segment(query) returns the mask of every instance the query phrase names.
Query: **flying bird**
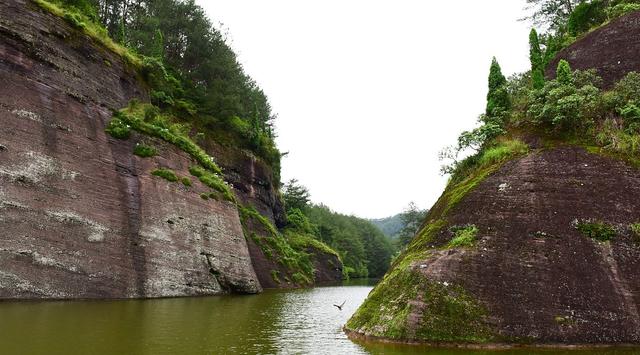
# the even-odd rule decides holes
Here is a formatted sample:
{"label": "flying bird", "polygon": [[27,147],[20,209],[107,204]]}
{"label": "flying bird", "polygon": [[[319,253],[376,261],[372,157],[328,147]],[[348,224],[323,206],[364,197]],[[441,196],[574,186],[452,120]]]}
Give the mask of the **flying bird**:
{"label": "flying bird", "polygon": [[346,300],[340,305],[333,304],[333,306],[337,307],[341,312],[342,308],[346,302]]}

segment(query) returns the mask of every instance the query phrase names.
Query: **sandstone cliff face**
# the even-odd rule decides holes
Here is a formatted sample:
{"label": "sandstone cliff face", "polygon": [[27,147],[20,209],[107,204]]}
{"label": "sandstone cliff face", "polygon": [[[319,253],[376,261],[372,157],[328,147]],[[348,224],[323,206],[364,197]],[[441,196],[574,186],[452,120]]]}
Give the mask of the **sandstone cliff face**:
{"label": "sandstone cliff face", "polygon": [[640,72],[640,34],[640,12],[634,12],[613,21],[609,24],[588,34],[560,52],[550,64],[546,71],[546,77],[555,78],[557,65],[562,58],[570,63],[572,69],[578,69],[583,70],[595,68],[603,80],[603,88],[609,88],[628,73],[633,71]]}
{"label": "sandstone cliff face", "polygon": [[[182,176],[189,176],[188,167],[193,163],[187,155],[172,146],[150,138],[135,135],[128,141],[115,140],[104,133],[104,128],[114,110],[124,107],[134,97],[144,99],[147,93],[121,58],[94,44],[91,39],[69,27],[65,22],[41,10],[27,0],[11,0],[0,3],[0,161],[0,298],[105,298],[152,297],[217,294],[230,291],[250,293],[260,292],[261,287],[255,274],[236,208],[232,203],[200,199],[199,193],[208,190],[196,180],[188,187],[149,175],[156,167],[169,167]],[[245,180],[247,195],[237,191],[241,198],[256,200],[256,204],[265,211],[277,202],[265,168],[258,167],[253,180]],[[155,146],[161,152],[156,158],[142,159],[132,155],[133,146],[140,141]],[[255,165],[250,158],[227,160],[227,171],[239,170],[237,180],[242,180],[246,171]],[[251,189],[257,180],[259,187]]]}
{"label": "sandstone cliff face", "polygon": [[[409,255],[387,275],[387,284],[402,285],[401,296],[393,295],[385,301],[374,291],[356,319],[348,324],[354,335],[377,336],[407,341],[448,342],[570,343],[579,344],[602,343],[640,343],[640,240],[629,225],[640,221],[640,170],[609,158],[588,153],[581,148],[561,147],[531,153],[525,157],[507,163],[468,193],[443,216],[438,216],[446,205],[439,202],[430,213],[426,226],[433,232],[423,245],[413,245]],[[587,237],[576,229],[576,220],[597,220],[612,225],[616,232],[611,242],[601,242]],[[476,245],[465,248],[446,247],[454,234],[451,227],[473,225],[478,229]],[[381,310],[378,318],[367,315],[366,308]],[[379,293],[394,292],[391,286],[383,286]]]}

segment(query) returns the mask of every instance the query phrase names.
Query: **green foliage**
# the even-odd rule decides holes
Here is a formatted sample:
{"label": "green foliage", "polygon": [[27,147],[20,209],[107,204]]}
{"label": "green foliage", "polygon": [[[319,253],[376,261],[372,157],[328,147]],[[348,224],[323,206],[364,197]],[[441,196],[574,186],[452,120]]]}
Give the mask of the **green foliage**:
{"label": "green foliage", "polygon": [[132,101],[128,108],[118,111],[113,117],[129,126],[133,129],[141,133],[160,138],[176,146],[187,153],[206,169],[217,174],[221,173],[220,169],[209,155],[186,135],[182,130],[180,125],[169,125],[170,119],[168,116],[160,114],[158,108],[149,104],[142,104]]}
{"label": "green foliage", "polygon": [[271,270],[271,272],[270,273],[273,281],[278,284],[281,284],[281,281],[279,277],[279,271],[275,270]]}
{"label": "green foliage", "polygon": [[235,197],[229,186],[226,183],[220,176],[205,169],[199,166],[190,166],[189,171],[192,175],[196,177],[205,185],[223,194],[224,198],[228,201],[235,202]]}
{"label": "green foliage", "polygon": [[148,157],[152,157],[156,155],[157,154],[157,150],[153,147],[138,143],[134,148],[134,152],[133,153],[138,156],[145,158]]}
{"label": "green foliage", "polygon": [[563,85],[573,85],[573,73],[571,69],[570,65],[566,60],[562,59],[561,59],[558,64],[556,73],[558,82]]}
{"label": "green foliage", "polygon": [[501,112],[510,109],[510,101],[508,93],[506,89],[507,80],[502,73],[501,68],[495,57],[492,60],[488,81],[488,87],[486,115],[489,119],[498,116]]}
{"label": "green foliage", "polygon": [[637,244],[640,244],[640,222],[636,223],[634,223],[629,226],[630,229],[632,233],[632,237],[633,241]]}
{"label": "green foliage", "polygon": [[283,199],[285,204],[285,209],[294,209],[302,211],[306,210],[309,203],[310,198],[310,194],[307,188],[299,183],[296,179],[292,179],[284,185],[283,195]]}
{"label": "green foliage", "polygon": [[128,49],[112,40],[107,31],[101,24],[97,22],[98,17],[96,13],[95,9],[89,1],[81,0],[74,1],[64,0],[34,0],[35,3],[45,10],[64,19],[74,27],[77,28],[100,44],[119,55],[127,62],[137,68],[141,66],[141,60],[138,56]]}
{"label": "green foliage", "polygon": [[294,230],[301,233],[317,234],[317,227],[311,223],[309,219],[301,210],[296,208],[292,208],[287,211],[287,228]]}
{"label": "green foliage", "polygon": [[585,236],[597,240],[601,242],[605,242],[609,241],[615,237],[616,233],[615,229],[611,226],[603,222],[599,221],[585,220],[575,221],[574,226]]}
{"label": "green foliage", "polygon": [[428,211],[419,209],[417,205],[412,201],[408,206],[400,215],[403,225],[402,229],[399,231],[398,235],[397,244],[400,249],[408,245],[417,233],[424,219],[427,212]]}
{"label": "green foliage", "polygon": [[113,137],[119,139],[128,139],[130,136],[130,131],[131,129],[129,125],[121,120],[114,117],[107,125],[105,131]]}
{"label": "green foliage", "polygon": [[569,33],[574,36],[587,32],[591,28],[600,24],[607,20],[607,15],[605,2],[600,0],[594,0],[589,2],[585,2],[578,4],[572,12],[567,22],[567,28]]}
{"label": "green foliage", "polygon": [[640,11],[640,4],[638,3],[622,3],[616,5],[612,7],[608,10],[608,14],[609,18],[616,18],[632,12],[639,11]]}
{"label": "green foliage", "polygon": [[[483,343],[490,341],[493,337],[484,320],[487,311],[470,295],[462,287],[455,285],[445,285],[428,279],[416,269],[419,262],[428,258],[429,254],[411,254],[397,264],[371,292],[363,304],[346,324],[346,328],[374,336],[400,340],[412,339],[428,342]],[[420,299],[426,306],[419,309],[414,308],[412,300]],[[417,310],[420,321],[416,323],[411,321],[409,316]]]}
{"label": "green foliage", "polygon": [[454,233],[453,237],[447,245],[447,248],[467,247],[471,247],[475,244],[476,238],[478,232],[478,228],[474,225],[469,225],[465,226],[456,226],[449,229]]}
{"label": "green foliage", "polygon": [[192,185],[192,180],[187,177],[182,177],[181,180],[182,184],[187,187],[191,187]]}
{"label": "green foliage", "polygon": [[164,168],[158,168],[160,169],[156,169],[151,172],[152,175],[157,176],[163,178],[168,181],[172,182],[176,182],[179,180],[178,177],[173,170]]}
{"label": "green foliage", "polygon": [[373,277],[380,277],[387,271],[394,251],[390,241],[383,235],[381,231],[368,221],[354,216],[348,216],[337,213],[322,205],[312,205],[307,208],[306,214],[317,232],[314,233],[315,238],[326,244],[338,252],[344,264],[344,269],[350,278]]}
{"label": "green foliage", "polygon": [[530,49],[531,75],[534,90],[535,89],[541,89],[544,85],[544,70],[545,66],[543,62],[543,57],[539,41],[538,35],[535,29],[533,28],[530,33],[529,39]]}
{"label": "green foliage", "polygon": [[299,248],[299,244],[294,244],[286,237],[279,232],[266,217],[262,216],[255,208],[238,206],[242,223],[245,228],[245,235],[248,235],[247,224],[250,220],[261,225],[264,230],[265,235],[261,236],[251,232],[251,237],[261,249],[266,256],[276,261],[285,267],[289,272],[294,282],[299,285],[312,285],[314,278],[314,270],[312,261],[309,255],[304,248]]}

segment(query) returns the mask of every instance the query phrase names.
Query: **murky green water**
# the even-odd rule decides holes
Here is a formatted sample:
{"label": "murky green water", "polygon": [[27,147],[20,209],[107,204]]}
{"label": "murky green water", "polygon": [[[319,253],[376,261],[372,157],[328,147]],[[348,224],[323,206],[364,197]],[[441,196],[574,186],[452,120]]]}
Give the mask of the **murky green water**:
{"label": "murky green water", "polygon": [[[352,343],[341,331],[342,326],[370,291],[371,286],[363,284],[288,291],[269,291],[257,296],[239,296],[132,301],[84,302],[42,302],[0,303],[0,354],[339,354],[419,354],[441,355],[480,354],[603,355],[640,354],[640,350],[554,351],[523,351],[479,352],[447,350],[431,350],[419,347],[361,344]],[[331,305],[346,301],[342,312]]]}

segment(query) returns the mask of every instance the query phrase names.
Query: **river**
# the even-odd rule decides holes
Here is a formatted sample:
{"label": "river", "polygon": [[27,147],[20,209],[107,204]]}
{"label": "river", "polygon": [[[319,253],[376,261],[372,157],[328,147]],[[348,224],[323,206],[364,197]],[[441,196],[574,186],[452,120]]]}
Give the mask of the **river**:
{"label": "river", "polygon": [[[357,354],[373,354],[484,355],[538,354],[543,355],[624,355],[640,353],[631,349],[578,351],[480,351],[431,349],[409,346],[362,344],[351,342],[340,329],[366,297],[372,286],[363,281],[339,286],[297,290],[269,290],[259,295],[145,300],[110,301],[0,302],[0,354],[96,354],[334,354],[338,355]],[[342,312],[332,305],[345,302]]]}

